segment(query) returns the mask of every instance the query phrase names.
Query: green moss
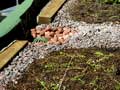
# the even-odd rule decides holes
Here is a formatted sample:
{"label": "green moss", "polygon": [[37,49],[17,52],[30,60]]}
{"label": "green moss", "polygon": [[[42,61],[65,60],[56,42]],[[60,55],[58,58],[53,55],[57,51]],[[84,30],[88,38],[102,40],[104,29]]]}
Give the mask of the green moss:
{"label": "green moss", "polygon": [[55,63],[49,63],[45,65],[44,68],[48,70],[53,70],[53,69],[58,67],[59,66]]}
{"label": "green moss", "polygon": [[115,85],[115,90],[120,90],[120,83],[118,84]]}
{"label": "green moss", "polygon": [[96,50],[95,55],[99,57],[104,56],[104,54],[102,52],[98,51],[97,52]]}
{"label": "green moss", "polygon": [[85,76],[83,75],[78,75],[71,78],[72,81],[79,81],[81,85],[82,83],[82,85],[85,84],[85,81],[81,79]]}
{"label": "green moss", "polygon": [[111,65],[110,67],[106,69],[106,72],[109,73],[114,73],[116,71],[115,66],[116,65]]}
{"label": "green moss", "polygon": [[70,67],[74,65],[74,63],[72,61],[69,65],[69,63],[64,63],[60,65],[60,67],[65,68],[67,68],[69,66]]}

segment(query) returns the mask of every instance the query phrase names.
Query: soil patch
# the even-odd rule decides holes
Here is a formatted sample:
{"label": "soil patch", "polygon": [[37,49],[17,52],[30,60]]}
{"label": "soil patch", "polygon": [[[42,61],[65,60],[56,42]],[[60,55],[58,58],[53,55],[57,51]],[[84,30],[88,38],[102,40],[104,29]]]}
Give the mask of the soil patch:
{"label": "soil patch", "polygon": [[69,50],[62,50],[57,52],[53,52],[43,59],[40,60],[36,60],[31,64],[22,77],[16,84],[12,83],[10,83],[7,85],[7,89],[10,90],[120,90],[120,50],[113,52],[112,53],[104,50],[98,49],[71,49]]}
{"label": "soil patch", "polygon": [[101,4],[95,1],[98,1],[96,0],[75,0],[77,1],[70,6],[72,7],[67,8],[67,12],[69,12],[71,19],[75,21],[84,21],[88,23],[98,23],[107,22],[111,22],[120,23],[120,4],[103,4],[103,3]]}

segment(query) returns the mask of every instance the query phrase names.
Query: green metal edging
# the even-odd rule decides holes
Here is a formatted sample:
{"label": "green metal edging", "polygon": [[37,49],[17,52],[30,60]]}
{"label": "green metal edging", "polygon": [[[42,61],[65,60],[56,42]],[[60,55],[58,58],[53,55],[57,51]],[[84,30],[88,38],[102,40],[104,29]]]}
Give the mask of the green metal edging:
{"label": "green metal edging", "polygon": [[17,6],[15,11],[11,12],[0,24],[0,38],[4,36],[8,33],[17,25],[18,25],[18,22],[19,24],[21,20],[20,17],[27,11],[25,10],[29,10],[27,9],[32,5],[33,1],[34,0],[25,0],[24,2]]}

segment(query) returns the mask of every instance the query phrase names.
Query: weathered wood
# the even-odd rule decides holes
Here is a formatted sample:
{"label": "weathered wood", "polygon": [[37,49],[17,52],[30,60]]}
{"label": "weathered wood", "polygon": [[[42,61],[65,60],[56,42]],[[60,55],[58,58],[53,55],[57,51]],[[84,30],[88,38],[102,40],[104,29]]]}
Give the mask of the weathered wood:
{"label": "weathered wood", "polygon": [[64,3],[66,0],[50,0],[48,4],[42,9],[40,13],[37,17],[37,20],[38,24],[47,24],[51,22],[53,17],[60,8]]}
{"label": "weathered wood", "polygon": [[23,40],[25,41],[16,40],[13,44],[0,53],[0,69],[4,67],[13,57],[17,54],[19,50],[23,48],[27,43],[28,41]]}

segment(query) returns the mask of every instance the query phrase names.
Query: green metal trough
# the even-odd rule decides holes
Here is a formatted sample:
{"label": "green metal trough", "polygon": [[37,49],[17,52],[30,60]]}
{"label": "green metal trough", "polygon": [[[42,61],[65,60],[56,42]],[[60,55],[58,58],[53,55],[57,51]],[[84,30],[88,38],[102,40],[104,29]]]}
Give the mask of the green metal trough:
{"label": "green metal trough", "polygon": [[[13,4],[9,5],[5,5],[4,3],[3,7],[4,5],[4,8],[0,8],[0,50],[4,49],[3,48],[8,46],[12,41],[17,40],[26,40],[31,41],[33,40],[32,36],[31,38],[30,29],[35,27],[37,25],[36,18],[37,16],[45,5],[50,1],[48,0],[18,0],[20,1],[19,3],[21,4],[16,5],[16,7],[14,3],[14,5],[13,7],[11,7]],[[1,2],[0,4],[2,5]],[[0,7],[2,7],[1,5]],[[9,3],[9,0],[8,1]],[[15,6],[15,7],[14,9],[14,7]]]}
{"label": "green metal trough", "polygon": [[21,21],[21,16],[29,9],[33,2],[33,0],[25,0],[19,5],[17,5],[15,10],[13,11],[6,17],[0,22],[0,38],[1,38],[7,34],[11,31],[12,31],[15,26],[16,28],[16,24],[17,26]]}

